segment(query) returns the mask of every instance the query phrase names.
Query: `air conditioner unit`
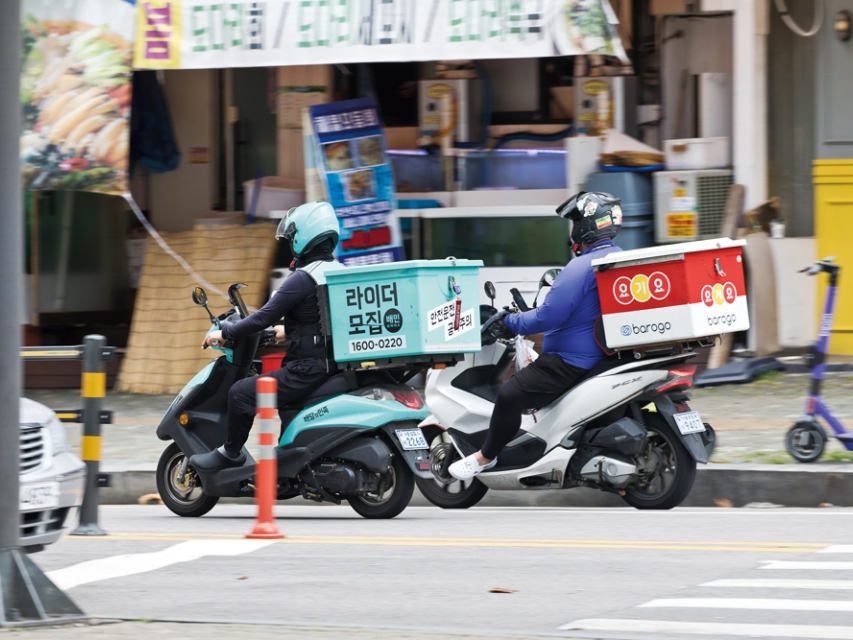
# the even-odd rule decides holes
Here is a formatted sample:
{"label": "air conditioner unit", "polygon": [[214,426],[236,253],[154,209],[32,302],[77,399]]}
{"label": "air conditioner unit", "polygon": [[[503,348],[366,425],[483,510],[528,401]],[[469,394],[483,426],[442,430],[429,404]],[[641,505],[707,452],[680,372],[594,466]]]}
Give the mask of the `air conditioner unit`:
{"label": "air conditioner unit", "polygon": [[729,170],[686,170],[658,172],[654,174],[656,223],[656,239],[658,243],[686,242],[719,237],[725,211],[725,207],[730,187],[733,183],[733,172]]}

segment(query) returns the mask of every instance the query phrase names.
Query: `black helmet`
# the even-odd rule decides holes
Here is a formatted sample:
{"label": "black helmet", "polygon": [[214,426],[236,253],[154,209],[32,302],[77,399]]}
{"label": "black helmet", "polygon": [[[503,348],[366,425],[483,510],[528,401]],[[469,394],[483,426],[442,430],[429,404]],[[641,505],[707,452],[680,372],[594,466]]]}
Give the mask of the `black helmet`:
{"label": "black helmet", "polygon": [[590,245],[603,239],[612,239],[620,232],[622,224],[622,212],[620,199],[610,194],[598,192],[580,192],[563,203],[556,209],[557,215],[572,220],[571,240],[573,244],[572,250],[577,254],[581,245]]}

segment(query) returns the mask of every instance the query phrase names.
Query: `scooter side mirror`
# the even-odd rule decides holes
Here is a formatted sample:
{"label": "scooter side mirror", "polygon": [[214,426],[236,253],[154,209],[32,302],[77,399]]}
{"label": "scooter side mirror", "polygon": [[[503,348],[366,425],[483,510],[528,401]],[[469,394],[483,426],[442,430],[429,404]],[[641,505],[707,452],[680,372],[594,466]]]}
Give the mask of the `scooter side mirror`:
{"label": "scooter side mirror", "polygon": [[554,268],[546,271],[542,276],[539,282],[539,289],[552,286],[562,269]]}
{"label": "scooter side mirror", "polygon": [[198,286],[193,289],[192,294],[192,299],[195,304],[202,307],[207,307],[208,303],[208,298],[205,291],[202,287]]}
{"label": "scooter side mirror", "polygon": [[484,290],[487,296],[492,302],[492,306],[494,306],[494,301],[496,298],[496,290],[494,284],[490,281],[486,281],[484,286]]}
{"label": "scooter side mirror", "polygon": [[539,282],[539,288],[533,302],[533,308],[537,308],[538,304],[538,297],[542,289],[547,287],[551,287],[562,269],[554,268],[546,271],[542,276]]}
{"label": "scooter side mirror", "polygon": [[207,312],[212,323],[217,324],[219,323],[208,307],[208,298],[204,289],[197,285],[192,292],[192,299],[195,304],[204,308]]}

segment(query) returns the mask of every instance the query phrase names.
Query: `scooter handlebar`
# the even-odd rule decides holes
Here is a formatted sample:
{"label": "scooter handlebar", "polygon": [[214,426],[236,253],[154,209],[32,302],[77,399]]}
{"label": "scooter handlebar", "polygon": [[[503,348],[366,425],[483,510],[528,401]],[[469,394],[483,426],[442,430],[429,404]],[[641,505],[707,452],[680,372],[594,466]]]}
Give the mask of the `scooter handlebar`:
{"label": "scooter handlebar", "polygon": [[819,274],[822,270],[819,262],[815,264],[810,266],[799,270],[799,273],[805,273],[809,275],[815,275]]}
{"label": "scooter handlebar", "polygon": [[805,273],[808,275],[816,275],[823,272],[832,274],[840,272],[840,266],[834,263],[834,257],[828,257],[809,266],[799,271],[801,273]]}

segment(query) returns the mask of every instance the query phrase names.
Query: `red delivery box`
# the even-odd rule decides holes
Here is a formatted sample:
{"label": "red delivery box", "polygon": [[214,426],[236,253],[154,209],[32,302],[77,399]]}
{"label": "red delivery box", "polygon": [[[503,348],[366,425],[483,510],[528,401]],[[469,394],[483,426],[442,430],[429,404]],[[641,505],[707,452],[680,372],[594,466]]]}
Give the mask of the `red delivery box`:
{"label": "red delivery box", "polygon": [[748,309],[743,268],[742,247],[746,241],[722,238],[613,253],[591,262],[596,274],[607,346],[612,349],[625,349],[644,345],[683,342],[749,329]]}

